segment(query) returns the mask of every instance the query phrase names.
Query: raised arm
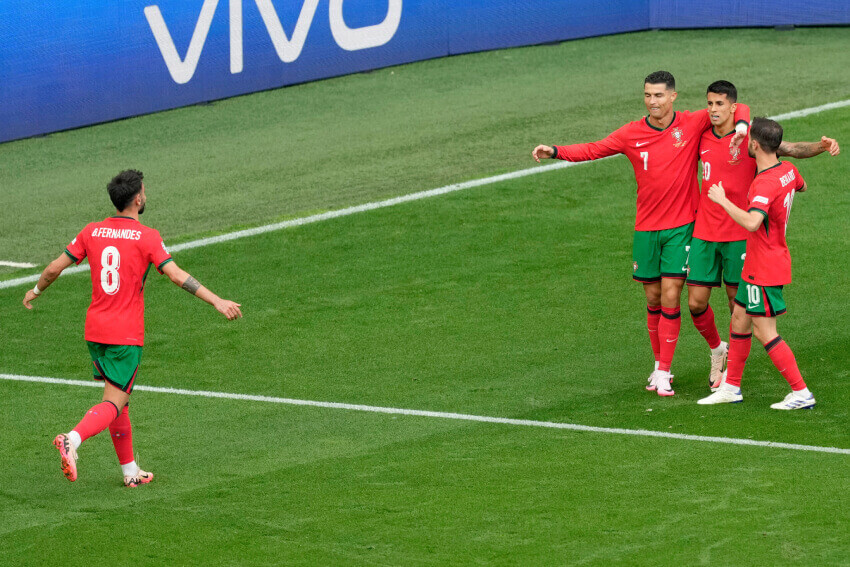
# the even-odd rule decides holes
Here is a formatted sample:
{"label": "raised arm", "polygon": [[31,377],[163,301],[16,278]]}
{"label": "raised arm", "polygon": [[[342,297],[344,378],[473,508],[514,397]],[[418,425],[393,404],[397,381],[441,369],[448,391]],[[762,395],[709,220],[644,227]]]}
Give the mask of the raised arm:
{"label": "raised arm", "polygon": [[721,206],[734,221],[752,233],[757,230],[764,220],[764,215],[756,210],[748,211],[739,208],[726,197],[722,182],[711,186],[708,193],[709,199]]}
{"label": "raised arm", "polygon": [[232,301],[223,299],[219,297],[210,290],[202,285],[192,276],[177,266],[175,262],[171,261],[162,267],[162,272],[176,285],[196,296],[213,306],[229,320],[234,320],[243,316],[240,309],[241,305]]}
{"label": "raised arm", "polygon": [[67,267],[71,266],[74,262],[68,255],[63,252],[60,256],[51,262],[44,270],[34,288],[26,292],[23,303],[26,308],[32,310],[31,302],[36,299],[44,290],[54,282]]}
{"label": "raised arm", "polygon": [[795,158],[808,158],[813,157],[827,151],[833,156],[839,155],[840,151],[839,145],[836,140],[823,136],[820,142],[782,142],[777,152],[777,156],[785,156]]}

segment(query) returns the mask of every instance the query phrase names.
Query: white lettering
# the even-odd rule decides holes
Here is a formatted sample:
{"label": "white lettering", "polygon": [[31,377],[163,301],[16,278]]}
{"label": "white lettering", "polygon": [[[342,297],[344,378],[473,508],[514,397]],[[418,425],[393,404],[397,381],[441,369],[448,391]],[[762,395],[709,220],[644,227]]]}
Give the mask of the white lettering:
{"label": "white lettering", "polygon": [[387,15],[381,23],[360,28],[349,28],[345,22],[342,14],[343,0],[330,0],[329,13],[330,26],[332,34],[337,44],[343,49],[352,51],[376,47],[383,45],[390,41],[397,31],[400,22],[402,10],[402,0],[388,0],[388,6]]}
{"label": "white lettering", "polygon": [[159,9],[156,5],[145,7],[144,12],[172,79],[178,84],[185,84],[191,79],[195,71],[219,0],[204,0],[200,15],[192,36],[185,59],[180,58],[171,35]]}
{"label": "white lettering", "polygon": [[[204,0],[199,17],[192,35],[185,57],[181,59],[167,25],[157,4],[143,8],[145,15],[172,79],[178,84],[188,83],[195,73],[219,0]],[[343,16],[343,0],[330,0],[329,13],[330,28],[335,41],[343,50],[352,51],[381,46],[390,41],[398,30],[402,11],[402,0],[388,0],[387,14],[381,23],[360,28],[350,28],[345,22]],[[271,0],[254,0],[256,4],[277,54],[282,62],[289,63],[296,61],[301,53],[313,21],[319,0],[304,0],[291,38],[287,37],[277,13]],[[243,13],[242,0],[229,0],[230,74],[242,73],[244,66],[243,43]]]}
{"label": "white lettering", "polygon": [[780,181],[783,188],[784,187],[786,186],[794,180],[795,180],[795,175],[793,170],[792,170],[780,177]]}
{"label": "white lettering", "polygon": [[306,0],[302,6],[291,40],[287,38],[275,9],[270,0],[255,0],[278,56],[284,63],[294,62],[299,56],[306,40],[319,0]]}

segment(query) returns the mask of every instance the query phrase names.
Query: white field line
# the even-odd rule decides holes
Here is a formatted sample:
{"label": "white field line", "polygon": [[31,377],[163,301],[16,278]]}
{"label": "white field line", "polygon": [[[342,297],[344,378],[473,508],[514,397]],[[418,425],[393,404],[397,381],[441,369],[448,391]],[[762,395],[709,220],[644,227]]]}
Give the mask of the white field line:
{"label": "white field line", "polygon": [[[600,427],[575,424],[483,416],[476,415],[375,406],[330,402],[304,400],[266,396],[158,387],[138,385],[135,390],[167,394],[293,405],[376,413],[468,421],[517,426],[546,428],[605,434],[640,436],[713,443],[750,446],[849,455],[850,449],[734,438],[693,435],[659,431]],[[97,382],[22,375],[0,374],[0,379],[4,380],[102,388],[102,384]]]}
{"label": "white field line", "polygon": [[12,267],[15,268],[33,268],[37,264],[6,261],[0,261],[0,266]]}
{"label": "white field line", "polygon": [[[409,194],[381,201],[368,203],[328,212],[289,220],[168,246],[171,253],[191,249],[300,226],[391,206],[500,182],[579,165],[592,162],[570,162],[560,161],[555,163],[535,167],[490,177],[449,185],[434,189]],[[784,120],[806,116],[850,105],[850,99],[770,117],[775,120]],[[0,290],[37,282],[40,274],[0,281]],[[89,271],[88,263],[66,269],[61,275],[66,275]]]}

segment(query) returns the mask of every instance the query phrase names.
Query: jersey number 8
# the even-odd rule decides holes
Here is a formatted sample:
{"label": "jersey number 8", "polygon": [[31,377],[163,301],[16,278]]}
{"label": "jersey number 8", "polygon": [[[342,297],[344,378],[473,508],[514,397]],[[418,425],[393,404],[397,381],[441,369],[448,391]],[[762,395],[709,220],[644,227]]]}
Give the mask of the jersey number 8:
{"label": "jersey number 8", "polygon": [[101,285],[105,293],[109,295],[114,295],[118,290],[120,286],[120,279],[118,270],[120,266],[120,254],[117,248],[113,246],[108,246],[103,250],[101,258],[102,269],[101,270]]}

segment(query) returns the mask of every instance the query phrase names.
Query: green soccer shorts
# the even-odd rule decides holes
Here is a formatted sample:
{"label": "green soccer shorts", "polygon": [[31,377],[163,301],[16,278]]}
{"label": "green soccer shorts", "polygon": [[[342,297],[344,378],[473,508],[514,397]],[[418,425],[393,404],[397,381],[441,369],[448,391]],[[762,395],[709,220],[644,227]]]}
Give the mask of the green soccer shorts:
{"label": "green soccer shorts", "polygon": [[740,283],[746,248],[746,240],[726,242],[717,242],[707,241],[694,237],[691,242],[688,259],[688,271],[687,284],[708,287],[720,287],[721,279],[727,286],[738,287]]}
{"label": "green soccer shorts", "polygon": [[633,243],[633,279],[640,282],[647,283],[660,281],[662,277],[677,278],[685,279],[687,275],[687,263],[688,251],[692,240],[693,222],[679,227],[656,231],[635,231]]}
{"label": "green soccer shorts", "polygon": [[128,394],[132,392],[135,380],[138,374],[142,352],[142,347],[137,345],[112,345],[86,341],[92,361],[94,372],[94,380],[105,380]]}
{"label": "green soccer shorts", "polygon": [[782,294],[783,286],[759,286],[755,284],[742,283],[744,284],[739,286],[738,291],[734,299],[735,303],[745,308],[748,315],[755,317],[774,317],[782,314],[786,312],[786,305]]}

